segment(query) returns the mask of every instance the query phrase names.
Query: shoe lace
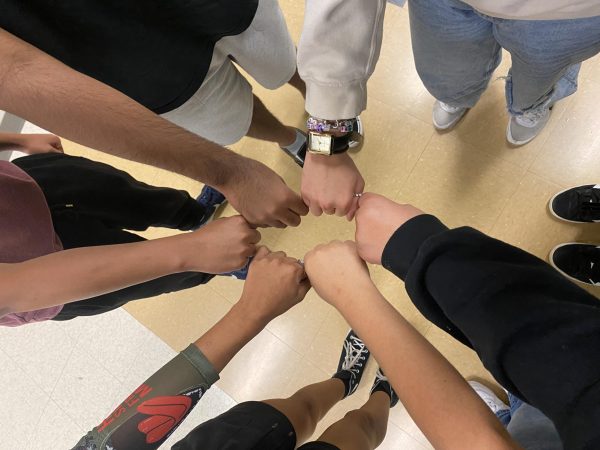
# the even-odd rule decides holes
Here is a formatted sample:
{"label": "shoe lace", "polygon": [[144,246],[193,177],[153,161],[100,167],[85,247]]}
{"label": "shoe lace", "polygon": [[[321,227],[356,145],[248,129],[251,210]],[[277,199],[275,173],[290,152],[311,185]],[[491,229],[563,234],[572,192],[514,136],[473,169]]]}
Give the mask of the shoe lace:
{"label": "shoe lace", "polygon": [[580,279],[584,279],[589,280],[590,283],[596,285],[600,285],[600,247],[596,247],[592,252],[589,257],[583,257],[579,258],[579,265],[576,272],[580,275]]}
{"label": "shoe lace", "polygon": [[358,338],[351,335],[350,339],[344,342],[345,358],[342,365],[342,369],[350,372],[354,376],[358,375],[362,367],[365,360],[364,352],[366,348],[365,344]]}
{"label": "shoe lace", "polygon": [[600,189],[589,188],[578,194],[581,210],[583,214],[587,218],[598,219],[600,216]]}
{"label": "shoe lace", "polygon": [[516,119],[519,124],[528,127],[533,127],[546,115],[548,111],[548,107],[540,107],[535,109],[523,112],[522,115],[516,116]]}
{"label": "shoe lace", "polygon": [[457,112],[463,108],[459,107],[455,107],[450,105],[443,102],[440,102],[440,105],[443,110],[451,114],[453,114]]}

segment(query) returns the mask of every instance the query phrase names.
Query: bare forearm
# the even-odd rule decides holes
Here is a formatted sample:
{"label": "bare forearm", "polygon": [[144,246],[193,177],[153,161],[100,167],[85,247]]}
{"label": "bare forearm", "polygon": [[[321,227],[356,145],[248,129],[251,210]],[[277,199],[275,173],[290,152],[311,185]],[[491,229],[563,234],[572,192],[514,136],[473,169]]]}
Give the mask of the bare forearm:
{"label": "bare forearm", "polygon": [[21,134],[15,133],[0,133],[0,149],[13,145],[18,146],[22,145],[23,139]]}
{"label": "bare forearm", "polygon": [[211,363],[217,372],[220,372],[239,351],[263,329],[269,321],[265,321],[255,316],[251,308],[246,307],[242,302],[238,302],[224,317],[207,332],[194,343]]}
{"label": "bare forearm", "polygon": [[[340,310],[348,322],[366,344],[382,367],[407,410],[436,449],[456,449],[473,448],[506,449],[519,448],[510,438],[499,422],[449,362],[398,313],[378,292],[374,291],[356,301],[345,299]],[[455,412],[460,407],[460,414]]]}
{"label": "bare forearm", "polygon": [[170,170],[218,187],[224,186],[235,173],[235,168],[243,159],[227,149],[203,139],[161,118],[128,97],[106,85],[71,69],[51,57],[4,31],[0,30],[0,109],[9,111],[35,123],[59,135],[87,146],[128,159]]}
{"label": "bare forearm", "polygon": [[20,312],[34,310],[94,297],[166,275],[186,270],[186,259],[184,251],[177,251],[177,248],[185,249],[186,245],[179,245],[180,236],[127,244],[81,248],[62,251],[16,264],[0,264],[0,307],[7,312]]}

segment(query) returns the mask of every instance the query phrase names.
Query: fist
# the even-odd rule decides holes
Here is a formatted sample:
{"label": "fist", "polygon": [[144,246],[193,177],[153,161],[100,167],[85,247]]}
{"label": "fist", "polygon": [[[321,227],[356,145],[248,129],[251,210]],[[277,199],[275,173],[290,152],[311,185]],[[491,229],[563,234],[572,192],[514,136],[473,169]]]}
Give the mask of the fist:
{"label": "fist", "polygon": [[251,227],[243,217],[239,216],[217,219],[197,231],[184,235],[193,241],[192,245],[187,244],[186,252],[191,252],[190,256],[194,270],[215,274],[233,271],[244,267],[247,263],[249,258],[256,253],[256,245],[261,239],[260,233]]}
{"label": "fist", "polygon": [[271,227],[284,228],[288,226],[299,226],[302,217],[308,213],[308,209],[300,196],[289,188],[280,176],[263,164],[255,160],[244,158],[241,165],[237,166],[233,184],[220,188],[227,198],[232,206],[252,224],[258,227]]}
{"label": "fist", "polygon": [[398,204],[378,194],[366,193],[359,199],[359,208],[355,216],[356,224],[356,230],[355,239],[360,257],[366,261],[373,264],[381,264],[382,253],[387,243],[396,230],[410,219],[424,213],[420,210],[410,205],[404,205]]}
{"label": "fist", "polygon": [[324,213],[329,215],[346,216],[347,220],[352,220],[358,206],[358,199],[355,194],[363,192],[365,183],[352,158],[346,153],[331,156],[315,155],[307,152],[302,175],[301,188],[302,198],[313,215],[318,216]]}
{"label": "fist", "polygon": [[260,247],[257,252],[250,266],[240,302],[248,302],[251,310],[257,312],[265,323],[284,313],[304,299],[311,286],[301,263],[296,259],[289,257],[283,252],[271,252],[267,247]]}
{"label": "fist", "polygon": [[28,154],[51,153],[63,153],[63,149],[61,141],[59,137],[52,134],[28,134],[22,135],[23,139],[22,146],[23,151]]}
{"label": "fist", "polygon": [[364,261],[359,257],[355,243],[351,241],[334,241],[327,244],[319,245],[305,255],[305,270],[316,292],[326,301],[335,306],[349,298],[358,295],[366,289],[371,289],[375,287],[370,277],[368,269]]}

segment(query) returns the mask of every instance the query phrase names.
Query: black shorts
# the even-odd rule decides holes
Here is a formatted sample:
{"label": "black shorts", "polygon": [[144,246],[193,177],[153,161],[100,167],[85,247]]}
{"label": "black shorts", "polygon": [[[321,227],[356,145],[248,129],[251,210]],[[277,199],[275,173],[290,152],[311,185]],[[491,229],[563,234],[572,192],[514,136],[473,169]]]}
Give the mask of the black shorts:
{"label": "black shorts", "polygon": [[225,448],[233,450],[295,450],[296,436],[294,428],[286,416],[271,406],[261,402],[246,402],[237,405],[219,416],[200,425],[190,432],[185,438],[174,445],[171,449],[178,450],[219,450]]}
{"label": "black shorts", "polygon": [[305,444],[298,448],[298,450],[342,450],[337,447],[337,446],[327,443],[318,441],[314,441]]}

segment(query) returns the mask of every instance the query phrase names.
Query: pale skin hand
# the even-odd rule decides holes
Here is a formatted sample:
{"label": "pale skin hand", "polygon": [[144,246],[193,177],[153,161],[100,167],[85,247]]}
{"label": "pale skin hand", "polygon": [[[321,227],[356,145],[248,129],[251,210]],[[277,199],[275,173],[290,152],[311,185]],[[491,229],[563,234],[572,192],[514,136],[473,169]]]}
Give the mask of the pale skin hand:
{"label": "pale skin hand", "polygon": [[[365,343],[383,369],[404,406],[435,449],[452,450],[477,449],[504,450],[520,448],[510,437],[502,425],[449,362],[386,301],[371,280],[365,265],[358,255],[356,245],[351,241],[335,241],[329,244],[318,246],[305,256],[306,271],[313,286],[322,298],[337,309]],[[461,414],[456,413],[458,406]]]}
{"label": "pale skin hand", "polygon": [[0,31],[0,109],[13,113],[65,138],[104,152],[178,173],[203,182],[219,190],[227,197],[234,208],[255,225],[280,227],[298,225],[301,216],[308,212],[299,195],[292,191],[277,174],[259,162],[242,157],[223,147],[206,140],[167,121],[116,90],[96,80],[77,72],[4,30]]}
{"label": "pale skin hand", "polygon": [[[286,312],[302,300],[311,287],[303,268],[296,259],[287,257],[283,252],[271,252],[265,247],[260,247],[251,265],[241,298],[225,317],[195,343],[212,364],[217,372],[221,371],[236,353],[255,336],[273,319]],[[277,289],[272,288],[275,279],[277,283]]]}
{"label": "pale skin hand", "polygon": [[0,147],[7,147],[13,145],[19,148],[20,151],[28,154],[53,153],[63,153],[63,149],[61,141],[59,137],[52,134],[26,134],[0,133]]}
{"label": "pale skin hand", "polygon": [[328,156],[311,154],[307,152],[302,175],[301,190],[302,198],[314,216],[319,216],[324,213],[330,215],[345,216],[351,221],[358,207],[358,199],[354,194],[363,192],[365,183],[352,158],[346,153]]}
{"label": "pale skin hand", "polygon": [[260,239],[260,234],[249,226],[243,218],[238,216],[216,221],[192,233],[184,233],[171,237],[136,243],[91,247],[66,250],[14,264],[0,264],[0,315],[36,310],[93,297],[174,273],[189,271],[196,271],[208,273],[220,273],[241,268],[256,251],[256,244]]}
{"label": "pale skin hand", "polygon": [[366,192],[359,200],[359,208],[355,215],[356,225],[356,232],[355,237],[360,257],[369,263],[381,265],[381,259],[385,246],[396,230],[409,220],[425,213],[411,205],[396,203],[380,195]]}

